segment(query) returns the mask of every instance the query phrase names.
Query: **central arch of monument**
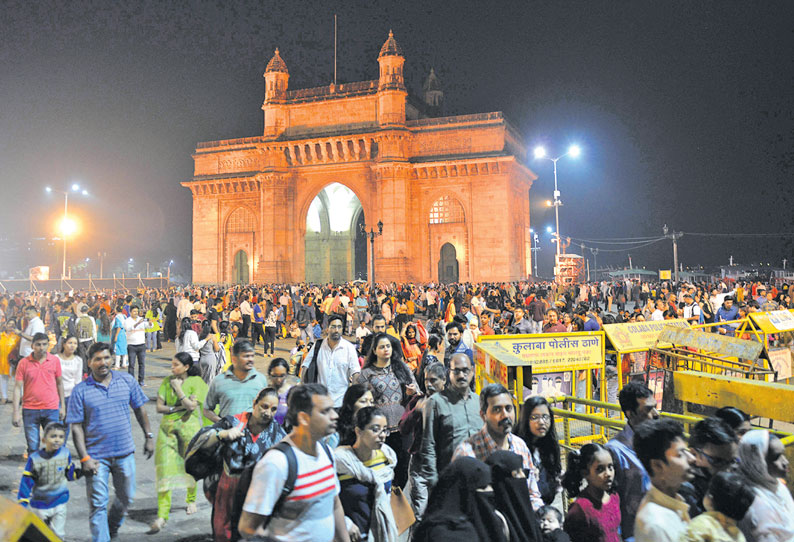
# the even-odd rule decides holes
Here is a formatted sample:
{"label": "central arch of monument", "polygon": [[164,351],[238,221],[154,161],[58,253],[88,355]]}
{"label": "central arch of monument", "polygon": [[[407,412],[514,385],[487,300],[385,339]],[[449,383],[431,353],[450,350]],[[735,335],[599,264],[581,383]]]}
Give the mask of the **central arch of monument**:
{"label": "central arch of monument", "polygon": [[181,184],[191,190],[193,201],[193,281],[197,283],[266,282],[337,282],[366,277],[369,245],[360,233],[362,226],[383,222],[383,235],[374,242],[374,263],[378,281],[499,281],[525,279],[531,271],[531,237],[529,231],[529,192],[536,175],[525,166],[526,144],[500,112],[442,117],[443,91],[432,69],[419,96],[408,93],[403,76],[404,56],[391,32],[378,55],[378,79],[289,91],[289,70],[277,49],[265,70],[264,129],[261,136],[198,143],[194,155],[194,177]]}
{"label": "central arch of monument", "polygon": [[366,279],[366,245],[361,228],[364,218],[363,208],[361,202],[352,190],[339,183],[332,183],[321,190],[310,203],[306,217],[306,230],[304,236],[304,272],[306,280],[314,283],[341,282],[357,279]]}

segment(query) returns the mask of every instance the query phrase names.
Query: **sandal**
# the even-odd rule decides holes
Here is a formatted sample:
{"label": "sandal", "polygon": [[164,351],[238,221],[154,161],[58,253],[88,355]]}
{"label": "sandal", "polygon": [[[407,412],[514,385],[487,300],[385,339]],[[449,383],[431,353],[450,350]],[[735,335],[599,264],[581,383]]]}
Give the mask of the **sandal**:
{"label": "sandal", "polygon": [[148,534],[154,534],[160,532],[164,527],[166,523],[165,519],[158,517],[150,526]]}

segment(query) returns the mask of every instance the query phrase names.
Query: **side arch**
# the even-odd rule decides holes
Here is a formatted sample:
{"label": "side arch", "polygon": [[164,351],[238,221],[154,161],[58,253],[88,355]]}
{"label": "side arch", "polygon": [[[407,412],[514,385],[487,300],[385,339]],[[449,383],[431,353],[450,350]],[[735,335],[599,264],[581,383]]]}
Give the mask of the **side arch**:
{"label": "side arch", "polygon": [[456,281],[463,282],[469,280],[470,238],[470,211],[464,200],[457,194],[448,189],[432,191],[426,197],[422,217],[422,227],[427,233],[427,246],[426,250],[427,264],[426,273],[433,281],[449,280],[445,272],[449,266],[443,265],[441,254],[443,247],[449,245],[454,251],[453,275]]}
{"label": "side arch", "polygon": [[[252,279],[254,267],[258,258],[256,247],[258,224],[256,213],[247,205],[242,204],[232,207],[223,219],[223,248],[222,281],[227,284],[239,280],[245,280],[247,284]],[[240,253],[244,253],[247,270],[236,269],[236,263],[239,267],[238,257]]]}

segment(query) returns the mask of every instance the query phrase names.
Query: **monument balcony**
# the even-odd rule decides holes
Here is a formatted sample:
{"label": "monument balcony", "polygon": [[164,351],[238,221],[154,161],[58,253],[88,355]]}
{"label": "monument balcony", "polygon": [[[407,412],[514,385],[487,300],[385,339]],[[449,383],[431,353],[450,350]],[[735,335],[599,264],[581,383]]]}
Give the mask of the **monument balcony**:
{"label": "monument balcony", "polygon": [[327,164],[373,160],[378,156],[378,140],[368,136],[349,136],[332,138],[314,139],[306,141],[290,142],[281,148],[288,166],[299,166],[321,164]]}

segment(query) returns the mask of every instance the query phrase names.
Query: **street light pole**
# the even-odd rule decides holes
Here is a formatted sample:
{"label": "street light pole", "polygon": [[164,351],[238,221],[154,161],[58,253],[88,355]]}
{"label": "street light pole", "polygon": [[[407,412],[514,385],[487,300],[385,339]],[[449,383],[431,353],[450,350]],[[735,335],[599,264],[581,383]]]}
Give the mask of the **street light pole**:
{"label": "street light pole", "polygon": [[538,273],[538,251],[540,248],[538,245],[538,234],[531,227],[528,232],[532,235],[532,248],[530,249],[532,252],[532,260],[535,264],[535,276],[537,279]]}
{"label": "street light pole", "polygon": [[559,257],[561,251],[559,217],[559,206],[561,205],[560,194],[557,183],[557,161],[562,157],[559,157],[552,160],[553,161],[554,181],[554,198],[553,203],[555,210],[556,231],[557,240],[556,253]]}
{"label": "street light pole", "polygon": [[553,162],[554,186],[554,197],[552,205],[555,207],[555,215],[556,229],[555,234],[557,241],[556,253],[559,258],[562,248],[559,220],[559,208],[562,204],[558,187],[557,170],[557,162],[562,158],[569,155],[573,158],[578,157],[582,150],[576,145],[571,145],[566,153],[554,158],[546,156],[546,150],[542,147],[536,147],[534,151],[534,155],[536,159],[540,159],[544,158]]}
{"label": "street light pole", "polygon": [[[70,232],[66,230],[69,228],[68,213],[68,200],[69,192],[66,190],[57,190],[48,186],[44,188],[47,193],[56,192],[64,195],[64,210],[61,228],[62,229],[63,245],[62,280],[64,279],[71,278],[69,272],[69,277],[67,277],[67,237]],[[73,184],[70,189],[76,193],[80,192],[84,195],[88,195],[88,193],[84,188],[81,192],[79,184]]]}
{"label": "street light pole", "polygon": [[67,244],[66,235],[65,229],[68,218],[68,192],[64,191],[64,204],[63,225],[64,231],[62,232],[63,242],[63,252],[62,275],[62,279],[67,279],[66,272]]}
{"label": "street light pole", "polygon": [[372,227],[367,233],[365,224],[360,224],[360,232],[369,237],[370,243],[370,254],[371,270],[370,275],[371,289],[375,291],[375,266],[374,243],[375,237],[382,235],[383,228],[383,224],[380,219],[377,224],[378,231],[376,232]]}

